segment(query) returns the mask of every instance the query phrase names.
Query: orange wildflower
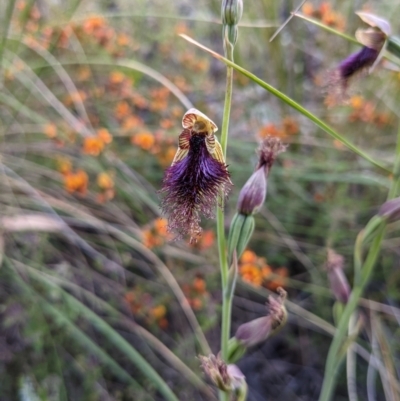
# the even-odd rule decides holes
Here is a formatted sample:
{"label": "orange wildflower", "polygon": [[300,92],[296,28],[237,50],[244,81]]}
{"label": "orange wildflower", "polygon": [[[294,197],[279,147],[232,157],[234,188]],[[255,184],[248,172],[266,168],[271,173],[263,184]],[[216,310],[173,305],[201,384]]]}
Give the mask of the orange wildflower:
{"label": "orange wildflower", "polygon": [[130,115],[125,118],[122,123],[122,130],[125,134],[128,131],[136,129],[142,126],[143,126],[143,120],[139,117],[134,115]]}
{"label": "orange wildflower", "polygon": [[110,174],[105,172],[101,172],[103,173],[99,173],[97,177],[97,184],[100,188],[105,190],[110,189],[112,189],[114,186],[114,182]]}
{"label": "orange wildflower", "polygon": [[116,41],[118,46],[124,47],[129,45],[130,43],[130,39],[128,35],[124,33],[118,33]]}
{"label": "orange wildflower", "polygon": [[268,288],[274,291],[279,287],[285,287],[286,285],[287,280],[286,279],[288,275],[288,269],[285,267],[279,267],[281,268],[277,268],[274,272],[278,277],[274,277],[272,280],[267,282],[267,288]]}
{"label": "orange wildflower", "polygon": [[65,175],[69,174],[72,170],[72,163],[70,159],[66,157],[61,157],[57,158],[57,169],[61,174]]}
{"label": "orange wildflower", "polygon": [[245,264],[240,267],[239,272],[243,280],[247,282],[256,286],[260,286],[263,282],[263,278],[262,273],[258,267],[259,266],[249,264]]}
{"label": "orange wildflower", "polygon": [[145,150],[150,150],[153,146],[155,142],[155,140],[154,135],[147,131],[144,131],[137,134],[131,138],[131,140],[132,144],[136,145]]}
{"label": "orange wildflower", "polygon": [[261,138],[265,138],[268,136],[278,137],[282,137],[284,135],[282,132],[282,130],[278,129],[278,128],[275,124],[269,123],[260,129],[259,133],[259,137]]}
{"label": "orange wildflower", "polygon": [[86,194],[89,179],[87,173],[83,170],[79,170],[75,173],[68,173],[64,178],[64,185],[66,190],[71,193],[77,192],[82,194]]}
{"label": "orange wildflower", "polygon": [[309,16],[313,16],[314,12],[314,8],[312,4],[310,2],[306,2],[302,7],[302,11],[304,15]]}
{"label": "orange wildflower", "polygon": [[193,282],[192,287],[194,291],[200,294],[204,294],[206,291],[206,284],[205,280],[199,277],[196,277]]}
{"label": "orange wildflower", "polygon": [[123,72],[116,70],[118,71],[111,71],[109,75],[109,79],[110,83],[115,84],[119,84],[123,82],[125,78],[125,74]]}
{"label": "orange wildflower", "polygon": [[349,101],[350,105],[355,109],[360,109],[364,104],[364,100],[362,96],[358,95],[354,96],[352,96]]}
{"label": "orange wildflower", "polygon": [[170,234],[167,230],[167,220],[163,218],[159,218],[149,227],[143,231],[143,243],[146,247],[151,248],[161,246],[170,238]]}
{"label": "orange wildflower", "polygon": [[203,305],[203,303],[201,299],[196,297],[197,298],[192,298],[188,300],[190,305],[193,309],[197,311],[202,309]]}
{"label": "orange wildflower", "polygon": [[145,98],[141,95],[137,93],[134,93],[131,98],[132,102],[136,107],[140,109],[145,109],[147,106],[148,108],[148,102],[146,98]]}
{"label": "orange wildflower", "polygon": [[46,135],[50,138],[55,138],[57,135],[57,128],[55,124],[53,123],[49,123],[45,125],[44,130],[45,135]]}
{"label": "orange wildflower", "polygon": [[163,305],[159,305],[155,307],[154,307],[150,310],[150,314],[155,320],[159,320],[165,317],[167,311],[165,306]]}
{"label": "orange wildflower", "polygon": [[91,16],[84,22],[83,27],[84,32],[88,35],[91,35],[101,28],[103,28],[106,24],[106,23],[105,19],[101,16]]}
{"label": "orange wildflower", "polygon": [[174,158],[176,151],[176,146],[171,145],[173,146],[169,146],[165,149],[162,149],[161,151],[157,153],[157,157],[159,162],[161,166],[165,167],[169,166],[172,162]]}
{"label": "orange wildflower", "polygon": [[83,153],[94,156],[97,156],[103,151],[104,147],[104,143],[101,138],[95,137],[87,137],[84,139],[83,148]]}
{"label": "orange wildflower", "polygon": [[299,131],[299,126],[295,119],[293,117],[287,116],[282,120],[282,124],[283,130],[287,135],[294,135],[298,133]]}
{"label": "orange wildflower", "polygon": [[122,101],[117,104],[114,111],[115,115],[116,118],[121,119],[128,116],[130,113],[131,115],[131,109],[129,105],[126,101]]}
{"label": "orange wildflower", "polygon": [[106,144],[107,144],[111,143],[113,139],[111,135],[107,129],[103,128],[97,130],[97,134],[98,138],[99,138]]}
{"label": "orange wildflower", "polygon": [[215,235],[213,230],[207,230],[203,231],[201,236],[197,242],[197,243],[191,245],[197,249],[201,250],[205,250],[211,247],[212,247],[215,242]]}
{"label": "orange wildflower", "polygon": [[241,263],[255,263],[257,260],[257,256],[253,251],[249,250],[245,250],[242,255],[241,260],[240,258]]}

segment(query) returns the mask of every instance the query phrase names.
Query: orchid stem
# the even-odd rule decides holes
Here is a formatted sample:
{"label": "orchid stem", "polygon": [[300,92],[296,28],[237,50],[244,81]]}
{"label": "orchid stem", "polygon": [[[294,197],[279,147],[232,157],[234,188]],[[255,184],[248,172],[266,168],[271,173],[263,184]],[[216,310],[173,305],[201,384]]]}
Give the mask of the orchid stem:
{"label": "orchid stem", "polygon": [[[226,250],[226,243],[223,206],[223,198],[220,196],[217,212],[217,229],[219,256],[221,274],[222,292],[222,317],[221,340],[221,353],[222,359],[226,361],[228,358],[228,344],[230,333],[231,315],[233,291],[226,291],[228,283],[228,271],[229,269]],[[227,66],[226,86],[225,97],[221,135],[221,145],[225,159],[227,148],[229,124],[232,94],[233,78],[233,67]],[[233,61],[233,46],[226,42],[225,53],[226,58]],[[228,393],[220,391],[220,401],[228,400]]]}

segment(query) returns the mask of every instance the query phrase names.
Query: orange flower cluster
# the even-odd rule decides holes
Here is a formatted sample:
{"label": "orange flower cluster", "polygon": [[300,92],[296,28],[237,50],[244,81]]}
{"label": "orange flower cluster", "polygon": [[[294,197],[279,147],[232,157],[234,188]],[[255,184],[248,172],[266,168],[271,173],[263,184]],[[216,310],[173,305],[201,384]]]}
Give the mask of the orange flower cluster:
{"label": "orange flower cluster", "polygon": [[87,193],[87,189],[89,178],[86,172],[82,169],[78,169],[75,173],[71,171],[64,174],[64,186],[66,190],[70,193],[74,193],[75,192],[84,195]]}
{"label": "orange flower cluster", "polygon": [[303,14],[309,17],[312,17],[321,20],[323,23],[340,31],[344,31],[346,24],[344,17],[340,14],[332,9],[331,4],[327,2],[322,2],[318,8],[316,8],[309,2],[307,2],[303,5],[302,10]]}
{"label": "orange flower cluster", "polygon": [[[252,250],[246,250],[241,257],[239,265],[239,274],[243,280],[255,286],[263,286],[272,290],[274,290],[279,287],[284,287],[286,284],[286,278],[288,275],[288,270],[286,267],[282,267],[274,269],[268,265],[265,258],[258,257]],[[271,277],[272,273],[277,276]]]}
{"label": "orange flower cluster", "polygon": [[147,228],[143,230],[143,243],[146,247],[150,248],[159,247],[165,244],[164,243],[172,238],[170,233],[167,230],[167,220],[163,218],[158,218]]}
{"label": "orange flower cluster", "polygon": [[353,110],[349,116],[349,121],[352,122],[360,121],[374,124],[378,127],[381,128],[391,123],[391,118],[388,113],[380,112],[376,111],[376,106],[371,102],[366,100],[361,96],[353,96],[350,100],[349,104]]}
{"label": "orange flower cluster", "polygon": [[191,284],[183,284],[183,291],[190,305],[193,309],[197,311],[201,310],[204,306],[209,295],[206,288],[206,283],[204,279],[200,277],[196,277]]}
{"label": "orange flower cluster", "polygon": [[213,230],[204,230],[199,238],[195,243],[191,244],[192,247],[201,251],[207,250],[213,246],[215,242],[215,234]]}
{"label": "orange flower cluster", "polygon": [[168,327],[168,321],[166,317],[167,313],[167,310],[164,304],[155,304],[150,294],[145,293],[138,288],[127,292],[124,298],[129,308],[134,315],[144,318],[148,324],[152,324],[156,323],[162,330]]}
{"label": "orange flower cluster", "polygon": [[277,124],[270,123],[262,127],[259,132],[259,138],[263,139],[269,136],[277,137],[283,139],[288,139],[288,137],[295,135],[299,133],[299,126],[297,122],[293,117],[287,116],[282,121],[280,125],[275,125]]}
{"label": "orange flower cluster", "polygon": [[82,152],[86,154],[94,156],[98,156],[104,149],[105,145],[112,142],[112,137],[108,130],[103,128],[97,130],[97,136],[88,137],[84,138],[83,147]]}

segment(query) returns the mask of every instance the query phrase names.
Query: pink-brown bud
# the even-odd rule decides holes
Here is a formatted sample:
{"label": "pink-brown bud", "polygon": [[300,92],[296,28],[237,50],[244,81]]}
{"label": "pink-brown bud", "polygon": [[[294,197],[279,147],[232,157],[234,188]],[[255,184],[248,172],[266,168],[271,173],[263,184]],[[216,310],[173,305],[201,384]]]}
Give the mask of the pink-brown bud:
{"label": "pink-brown bud", "polygon": [[265,316],[243,324],[236,331],[235,337],[241,344],[247,348],[263,342],[273,333],[280,329],[285,324],[287,317],[287,312],[284,303],[287,293],[279,286],[278,291],[279,295],[277,299],[269,295],[268,314]]}
{"label": "pink-brown bud", "polygon": [[348,301],[351,291],[351,289],[343,270],[344,264],[344,258],[331,249],[328,249],[328,251],[326,267],[332,293],[339,302],[346,304]]}
{"label": "pink-brown bud", "polygon": [[271,167],[274,162],[277,155],[282,152],[287,148],[281,143],[280,139],[273,137],[267,137],[260,145],[258,151],[259,155],[259,159],[257,167],[255,171],[248,180],[241,190],[239,195],[237,208],[239,213],[247,216],[256,213],[262,206],[265,200],[267,192],[267,176]]}

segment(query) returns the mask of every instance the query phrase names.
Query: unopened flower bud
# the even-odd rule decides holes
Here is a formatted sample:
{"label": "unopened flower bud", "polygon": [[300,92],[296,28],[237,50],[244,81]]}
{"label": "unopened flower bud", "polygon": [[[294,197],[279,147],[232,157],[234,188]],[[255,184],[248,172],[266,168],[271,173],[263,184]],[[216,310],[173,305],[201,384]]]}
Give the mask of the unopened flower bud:
{"label": "unopened flower bud", "polygon": [[203,356],[198,356],[201,362],[201,366],[205,374],[213,383],[216,387],[223,391],[232,392],[230,391],[240,392],[241,389],[247,389],[245,377],[239,368],[235,365],[231,364],[227,364],[218,356],[212,354],[207,357]]}
{"label": "unopened flower bud", "polygon": [[225,50],[229,45],[232,49],[234,47],[237,41],[238,35],[238,24],[241,18],[243,11],[243,4],[242,0],[223,0],[221,10],[221,15],[223,27],[223,39]]}
{"label": "unopened flower bud", "polygon": [[243,12],[243,4],[242,0],[223,0],[221,10],[221,16],[223,25],[233,26],[238,24],[242,16]]}
{"label": "unopened flower bud", "polygon": [[392,222],[396,221],[400,219],[400,197],[398,197],[385,202],[380,208],[378,214],[380,216],[385,218],[390,222]]}
{"label": "unopened flower bud", "polygon": [[329,248],[328,251],[326,267],[332,293],[339,302],[346,304],[350,296],[351,290],[350,286],[346,277],[343,271],[344,263],[344,258]]}
{"label": "unopened flower bud", "polygon": [[265,200],[267,191],[267,180],[266,175],[267,171],[263,168],[259,168],[254,172],[243,187],[239,194],[238,205],[238,210],[240,214],[246,215],[250,215],[258,212],[262,206]]}
{"label": "unopened flower bud", "polygon": [[287,312],[284,304],[287,294],[280,286],[278,290],[279,297],[275,298],[271,296],[268,299],[269,302],[268,307],[268,314],[265,316],[243,324],[236,331],[235,337],[244,347],[248,348],[263,342],[272,334],[278,331],[285,324],[287,317]]}
{"label": "unopened flower bud", "polygon": [[267,137],[261,144],[258,151],[259,155],[259,160],[256,170],[248,180],[240,192],[237,207],[239,213],[245,215],[250,215],[256,213],[262,206],[265,200],[267,192],[267,176],[278,154],[285,151],[286,147],[281,143],[280,139],[273,137]]}

